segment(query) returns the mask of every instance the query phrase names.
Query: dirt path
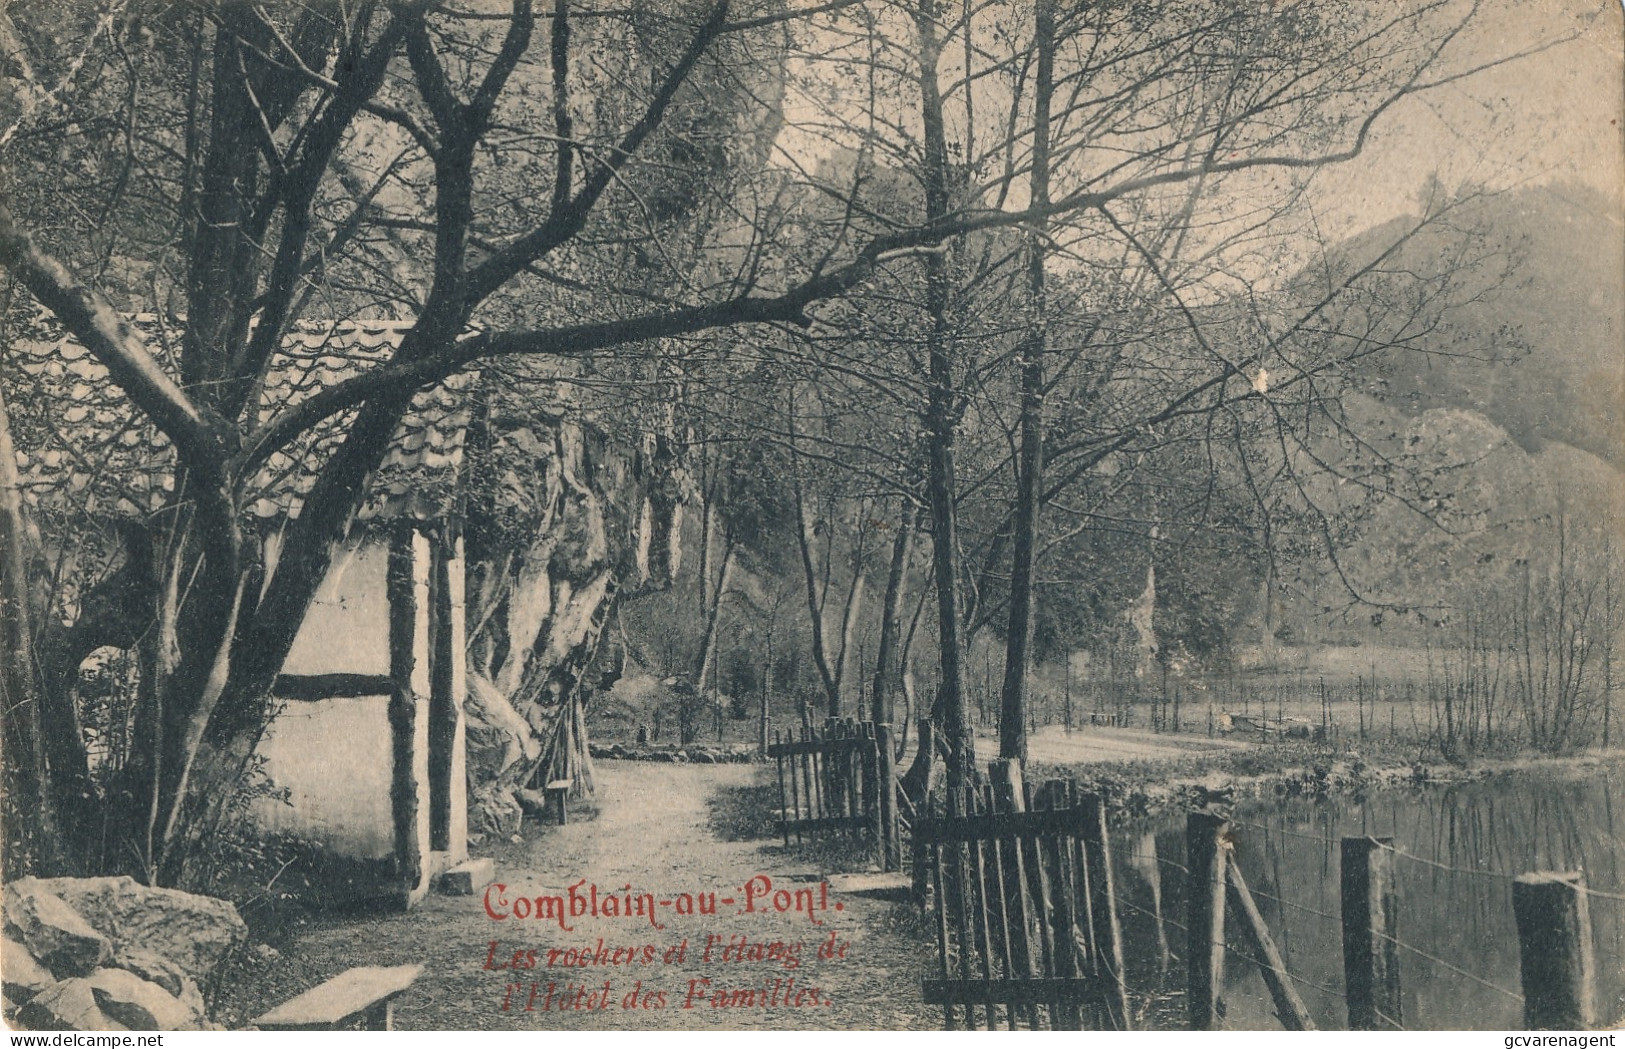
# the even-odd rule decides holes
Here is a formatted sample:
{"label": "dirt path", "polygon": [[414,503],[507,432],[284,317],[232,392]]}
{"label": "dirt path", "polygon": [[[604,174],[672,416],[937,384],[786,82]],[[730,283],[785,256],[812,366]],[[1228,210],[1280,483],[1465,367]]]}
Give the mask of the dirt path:
{"label": "dirt path", "polygon": [[[825,870],[775,841],[723,841],[713,828],[708,805],[719,793],[748,791],[766,775],[760,766],[599,762],[597,818],[575,818],[568,826],[525,827],[531,839],[498,859],[497,884],[485,897],[431,897],[407,914],[312,921],[258,977],[228,991],[232,1006],[245,1017],[351,965],[422,962],[428,971],[397,1011],[403,1029],[603,1029],[934,1028],[939,1018],[919,1001],[921,976],[933,948],[906,906],[820,891]],[[540,896],[570,900],[570,886],[582,895],[598,886],[601,912],[613,909],[604,894],[649,896],[663,929],[655,929],[647,915],[602,914],[565,920],[491,919],[487,903],[499,914],[526,913]],[[678,914],[687,893],[699,899],[715,893],[715,914]],[[773,895],[788,889],[786,900],[825,909],[777,912]],[[500,968],[517,953],[534,952],[535,968]],[[844,959],[818,957],[833,932]],[[745,940],[746,958],[722,953],[737,937]],[[753,878],[756,890],[751,913],[742,913]]]}

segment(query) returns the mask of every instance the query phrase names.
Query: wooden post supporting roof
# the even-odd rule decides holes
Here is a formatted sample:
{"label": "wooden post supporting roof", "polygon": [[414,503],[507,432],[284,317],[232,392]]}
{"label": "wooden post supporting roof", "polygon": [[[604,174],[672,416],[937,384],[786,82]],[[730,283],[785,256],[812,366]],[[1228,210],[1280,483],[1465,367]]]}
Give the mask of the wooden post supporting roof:
{"label": "wooden post supporting roof", "polygon": [[394,684],[389,707],[392,763],[391,804],[399,892],[403,906],[409,906],[427,893],[428,879],[426,859],[430,813],[419,798],[427,781],[428,720],[423,709],[430,691],[429,642],[429,562],[427,538],[413,528],[402,526],[391,535],[386,583],[389,612],[390,677]]}

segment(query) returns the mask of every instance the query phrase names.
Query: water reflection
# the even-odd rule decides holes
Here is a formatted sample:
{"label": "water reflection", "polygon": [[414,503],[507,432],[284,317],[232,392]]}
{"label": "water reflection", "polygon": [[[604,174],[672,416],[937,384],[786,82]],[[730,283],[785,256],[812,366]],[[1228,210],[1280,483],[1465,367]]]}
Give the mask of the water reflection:
{"label": "water reflection", "polygon": [[[1620,833],[1613,807],[1624,778],[1616,768],[1575,780],[1523,775],[1478,783],[1319,800],[1293,799],[1243,801],[1234,806],[1235,855],[1315,1022],[1324,1029],[1345,1029],[1338,871],[1340,838],[1357,835],[1392,836],[1396,850],[1403,1025],[1410,1029],[1514,1029],[1522,1027],[1518,947],[1511,901],[1511,877],[1534,870],[1583,870],[1593,892],[1625,896]],[[1177,816],[1125,829],[1114,841],[1130,987],[1144,992],[1146,1027],[1182,1026],[1185,940],[1184,819]],[[1617,1023],[1625,1013],[1625,900],[1593,894],[1589,900],[1597,958],[1599,1011],[1605,1023]],[[1267,992],[1252,962],[1230,953],[1224,983],[1229,1029],[1280,1029]]]}

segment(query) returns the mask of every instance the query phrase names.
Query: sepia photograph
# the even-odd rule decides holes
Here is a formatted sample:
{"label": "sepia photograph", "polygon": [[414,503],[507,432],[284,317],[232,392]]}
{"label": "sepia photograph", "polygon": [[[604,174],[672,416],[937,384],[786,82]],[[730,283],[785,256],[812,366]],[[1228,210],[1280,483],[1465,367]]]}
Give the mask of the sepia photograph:
{"label": "sepia photograph", "polygon": [[0,1014],[8,1031],[1497,1031],[1605,1032],[1625,1022],[1625,8],[1601,0],[0,0]]}

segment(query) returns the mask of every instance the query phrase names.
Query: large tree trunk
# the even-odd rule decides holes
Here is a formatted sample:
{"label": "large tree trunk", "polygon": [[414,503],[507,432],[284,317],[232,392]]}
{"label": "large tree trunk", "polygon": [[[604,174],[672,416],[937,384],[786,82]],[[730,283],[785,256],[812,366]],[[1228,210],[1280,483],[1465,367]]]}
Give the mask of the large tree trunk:
{"label": "large tree trunk", "polygon": [[[270,692],[303,624],[305,614],[331,568],[335,547],[365,496],[367,480],[388,450],[390,439],[410,401],[409,394],[375,399],[363,408],[285,532],[281,555],[262,600],[243,610],[243,623],[237,622],[252,567],[241,560],[241,536],[236,534],[230,561],[208,551],[196,586],[177,616],[178,659],[172,672],[161,673],[157,686],[162,696],[154,862],[162,884],[182,884],[198,848],[222,826],[268,722]],[[409,358],[434,336],[434,325],[414,331],[400,352]]]}
{"label": "large tree trunk", "polygon": [[941,698],[939,692],[938,701],[928,715],[919,719],[918,730],[918,742],[914,758],[909,768],[899,780],[900,788],[917,810],[924,805],[937,780],[940,767],[936,761],[940,743],[936,737],[934,726],[941,723]]}
{"label": "large tree trunk", "polygon": [[[695,658],[692,681],[693,695],[685,698],[685,702],[696,707],[707,694],[714,705],[717,701],[716,689],[707,692],[707,680],[713,679],[722,601],[727,592],[735,561],[736,543],[732,528],[725,526],[722,544],[722,554],[715,587],[710,596],[710,603],[704,614],[705,625],[700,646]],[[693,710],[685,708],[686,716],[682,718],[682,739],[686,744],[697,738],[697,726],[693,720]]]}
{"label": "large tree trunk", "polygon": [[[1043,468],[1043,405],[1047,335],[1045,263],[1047,252],[1046,221],[1038,218],[1028,239],[1029,330],[1020,348],[1020,443],[1016,462],[1017,482],[1010,595],[1000,726],[1000,758],[1026,761],[1028,753],[1026,719],[1034,626],[1035,578]],[[1049,204],[1049,124],[1054,52],[1054,0],[1036,0],[1036,42],[1037,57],[1031,187],[1032,206],[1039,209]]]}
{"label": "large tree trunk", "polygon": [[[794,499],[797,523],[797,541],[803,573],[814,661],[825,693],[826,715],[830,718],[842,717],[847,662],[865,585],[866,527],[859,523],[852,559],[853,576],[845,598],[836,647],[831,651],[829,625],[826,620],[829,592],[832,584],[834,540],[834,513],[826,523],[821,571],[815,564],[815,523],[807,512],[805,488],[797,464],[794,475]],[[792,408],[791,421],[792,454],[795,449],[794,415]]]}
{"label": "large tree trunk", "polygon": [[894,539],[882,611],[873,689],[871,718],[876,722],[896,724],[896,698],[901,689],[903,664],[900,651],[902,640],[902,607],[906,596],[908,564],[912,555],[916,510],[911,500],[904,499]]}
{"label": "large tree trunk", "polygon": [[[840,717],[847,677],[846,672],[852,650],[857,621],[866,587],[865,568],[866,552],[865,533],[860,529],[853,558],[853,577],[847,592],[841,623],[839,644],[832,660],[826,660],[832,667],[832,675],[825,683],[829,701],[829,717]],[[861,678],[862,669],[860,665],[858,673]]]}
{"label": "large tree trunk", "polygon": [[5,805],[4,866],[0,873],[8,880],[28,873],[52,873],[55,837],[42,731],[39,681],[34,661],[20,485],[3,391],[0,387],[0,720],[0,767],[4,772]]}
{"label": "large tree trunk", "polygon": [[[925,423],[928,462],[927,499],[933,522],[933,569],[938,601],[940,679],[938,697],[942,743],[948,756],[947,780],[950,791],[970,786],[975,776],[975,755],[964,685],[962,622],[959,595],[960,559],[957,533],[954,452],[956,404],[953,340],[949,316],[950,276],[944,251],[925,256],[928,372],[929,389]],[[948,215],[948,159],[938,75],[939,48],[935,0],[921,0],[915,19],[919,40],[921,102],[925,149],[925,217],[928,223],[940,222]]]}

